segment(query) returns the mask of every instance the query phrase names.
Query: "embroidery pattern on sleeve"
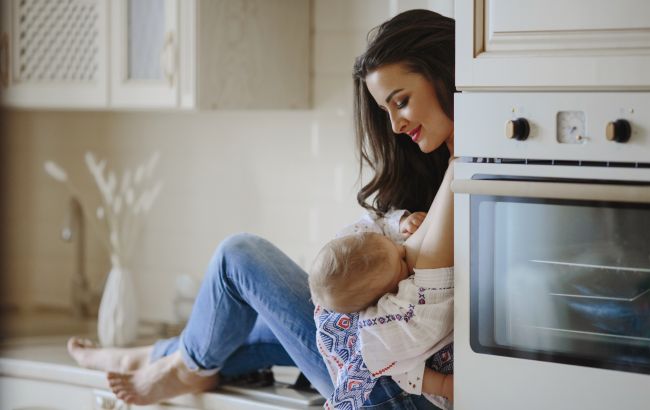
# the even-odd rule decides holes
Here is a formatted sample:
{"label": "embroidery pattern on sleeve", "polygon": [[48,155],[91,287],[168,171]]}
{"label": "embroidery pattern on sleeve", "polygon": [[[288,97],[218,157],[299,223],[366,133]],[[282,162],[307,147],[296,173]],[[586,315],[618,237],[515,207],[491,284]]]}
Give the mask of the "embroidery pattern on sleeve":
{"label": "embroidery pattern on sleeve", "polygon": [[367,327],[382,325],[388,323],[392,321],[403,321],[407,324],[415,315],[414,310],[416,305],[410,304],[407,310],[404,314],[390,314],[378,317],[373,318],[365,319],[359,322],[359,329]]}

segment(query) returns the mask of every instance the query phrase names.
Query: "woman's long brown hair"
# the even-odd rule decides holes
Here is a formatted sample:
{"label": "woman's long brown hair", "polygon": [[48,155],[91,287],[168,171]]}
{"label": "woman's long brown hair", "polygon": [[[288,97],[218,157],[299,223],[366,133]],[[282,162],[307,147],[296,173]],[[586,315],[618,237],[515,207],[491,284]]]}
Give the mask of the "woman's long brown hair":
{"label": "woman's long brown hair", "polygon": [[360,205],[381,215],[392,208],[407,209],[412,212],[428,210],[439,187],[447,167],[450,154],[445,144],[428,154],[422,153],[417,145],[407,138],[396,138],[387,114],[381,110],[370,94],[365,83],[366,76],[381,66],[394,63],[402,63],[411,71],[423,75],[433,86],[443,111],[453,122],[454,66],[454,20],[428,10],[411,10],[402,13],[377,27],[369,34],[369,43],[365,52],[356,59],[353,72],[354,89],[355,132],[360,164],[359,179],[365,163],[375,172],[373,178],[361,188],[356,197]]}

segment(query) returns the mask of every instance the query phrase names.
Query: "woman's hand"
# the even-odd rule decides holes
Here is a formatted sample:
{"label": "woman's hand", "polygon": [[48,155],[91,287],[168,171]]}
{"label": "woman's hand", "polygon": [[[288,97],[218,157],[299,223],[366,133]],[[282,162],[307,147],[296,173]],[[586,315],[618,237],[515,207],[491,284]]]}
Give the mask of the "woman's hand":
{"label": "woman's hand", "polygon": [[407,216],[402,217],[400,221],[400,233],[407,237],[413,234],[420,226],[424,220],[426,216],[426,212],[415,212]]}

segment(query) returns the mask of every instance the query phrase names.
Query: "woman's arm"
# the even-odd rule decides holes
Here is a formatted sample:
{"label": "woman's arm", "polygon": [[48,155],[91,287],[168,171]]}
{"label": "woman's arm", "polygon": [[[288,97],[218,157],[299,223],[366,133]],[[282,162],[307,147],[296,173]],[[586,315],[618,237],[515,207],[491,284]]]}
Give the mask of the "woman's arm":
{"label": "woman's arm", "polygon": [[448,168],[440,187],[426,217],[418,230],[406,240],[405,244],[407,256],[407,263],[410,268],[419,268],[432,269],[453,266],[453,194],[450,188],[453,177],[453,162]]}
{"label": "woman's arm", "polygon": [[422,387],[422,392],[447,398],[451,402],[453,402],[453,374],[442,374],[428,368],[425,368]]}

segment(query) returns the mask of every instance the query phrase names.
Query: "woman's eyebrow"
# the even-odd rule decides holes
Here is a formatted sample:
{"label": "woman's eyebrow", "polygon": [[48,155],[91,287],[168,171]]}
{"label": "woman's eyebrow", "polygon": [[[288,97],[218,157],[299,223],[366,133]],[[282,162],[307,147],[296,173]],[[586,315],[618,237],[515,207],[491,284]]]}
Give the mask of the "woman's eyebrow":
{"label": "woman's eyebrow", "polygon": [[389,94],[385,100],[386,103],[389,103],[392,97],[397,93],[404,90],[403,89],[403,88],[394,90]]}

